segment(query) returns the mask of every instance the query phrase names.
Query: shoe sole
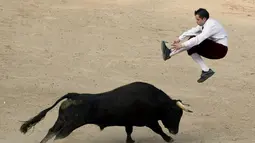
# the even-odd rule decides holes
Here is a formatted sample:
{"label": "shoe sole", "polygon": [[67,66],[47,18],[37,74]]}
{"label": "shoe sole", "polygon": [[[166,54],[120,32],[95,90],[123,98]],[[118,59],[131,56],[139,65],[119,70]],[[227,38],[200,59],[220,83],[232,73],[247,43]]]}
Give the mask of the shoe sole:
{"label": "shoe sole", "polygon": [[201,78],[196,81],[199,83],[201,83],[205,81],[215,74],[215,72],[212,73],[206,77],[205,78]]}
{"label": "shoe sole", "polygon": [[166,48],[167,48],[165,44],[165,41],[162,41],[161,44],[161,48],[163,60],[167,60],[168,59],[166,55]]}

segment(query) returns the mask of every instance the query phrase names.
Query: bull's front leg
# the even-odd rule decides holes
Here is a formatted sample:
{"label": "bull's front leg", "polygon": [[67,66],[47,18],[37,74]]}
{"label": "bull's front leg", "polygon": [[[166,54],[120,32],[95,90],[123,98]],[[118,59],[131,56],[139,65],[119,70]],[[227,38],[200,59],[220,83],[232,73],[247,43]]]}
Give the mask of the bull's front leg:
{"label": "bull's front leg", "polygon": [[127,134],[126,143],[133,143],[136,142],[132,139],[131,135],[133,131],[133,127],[131,126],[126,126],[125,129]]}
{"label": "bull's front leg", "polygon": [[162,138],[167,142],[171,143],[175,140],[173,138],[164,133],[161,127],[158,122],[154,122],[156,123],[152,123],[146,126],[148,127],[156,133],[160,135],[161,135]]}

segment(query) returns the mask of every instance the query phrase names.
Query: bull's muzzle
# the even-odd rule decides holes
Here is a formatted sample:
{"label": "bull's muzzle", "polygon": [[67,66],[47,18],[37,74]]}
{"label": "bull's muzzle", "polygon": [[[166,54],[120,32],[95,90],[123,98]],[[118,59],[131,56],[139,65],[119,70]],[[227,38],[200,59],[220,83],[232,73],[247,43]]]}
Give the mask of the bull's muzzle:
{"label": "bull's muzzle", "polygon": [[177,131],[169,130],[170,133],[174,135],[175,135],[179,132]]}

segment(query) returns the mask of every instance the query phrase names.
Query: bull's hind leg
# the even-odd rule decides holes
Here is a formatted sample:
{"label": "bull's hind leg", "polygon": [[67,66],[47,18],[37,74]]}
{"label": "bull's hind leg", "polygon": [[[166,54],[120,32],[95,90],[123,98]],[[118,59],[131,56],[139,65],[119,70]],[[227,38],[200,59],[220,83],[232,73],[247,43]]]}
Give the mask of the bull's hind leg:
{"label": "bull's hind leg", "polygon": [[63,126],[63,122],[58,118],[56,122],[55,123],[52,128],[50,128],[48,132],[45,137],[44,137],[40,143],[45,143],[54,137],[57,133]]}
{"label": "bull's hind leg", "polygon": [[49,131],[45,137],[44,137],[40,143],[45,143],[55,136],[55,133],[50,131]]}
{"label": "bull's hind leg", "polygon": [[133,131],[133,126],[126,126],[125,129],[127,134],[126,143],[133,143],[136,142],[132,139],[131,135]]}
{"label": "bull's hind leg", "polygon": [[[72,122],[68,124],[65,124],[63,128],[57,133],[55,139],[53,140],[57,140],[62,139],[70,135],[74,130],[83,125],[85,124],[79,124],[78,125],[79,121],[74,121],[77,122],[77,123]],[[67,121],[66,123],[68,123]]]}
{"label": "bull's hind leg", "polygon": [[161,136],[165,141],[170,143],[174,141],[173,138],[164,133],[161,127],[158,122],[154,122],[156,123],[152,123],[146,126],[148,127],[156,133],[160,135],[161,135]]}

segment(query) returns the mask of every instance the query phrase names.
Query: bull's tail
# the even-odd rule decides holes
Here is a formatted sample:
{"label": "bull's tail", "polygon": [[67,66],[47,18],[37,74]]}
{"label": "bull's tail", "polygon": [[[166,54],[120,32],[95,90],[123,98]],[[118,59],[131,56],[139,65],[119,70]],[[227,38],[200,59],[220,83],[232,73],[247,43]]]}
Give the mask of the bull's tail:
{"label": "bull's tail", "polygon": [[21,125],[20,130],[21,132],[25,134],[30,128],[34,126],[39,122],[46,116],[47,112],[54,108],[58,103],[64,99],[67,99],[65,98],[69,99],[74,97],[79,94],[76,93],[69,93],[65,95],[60,98],[50,107],[42,111],[34,117],[26,121]]}

